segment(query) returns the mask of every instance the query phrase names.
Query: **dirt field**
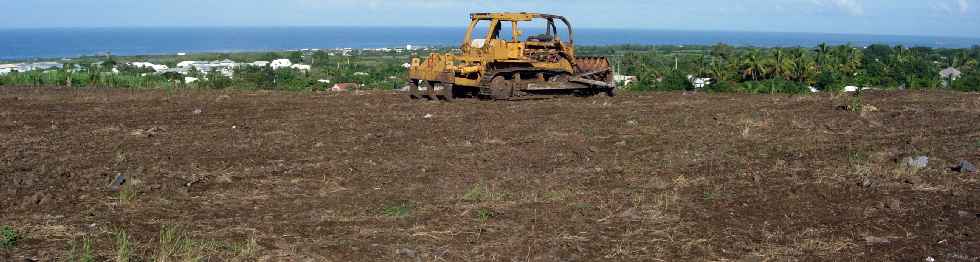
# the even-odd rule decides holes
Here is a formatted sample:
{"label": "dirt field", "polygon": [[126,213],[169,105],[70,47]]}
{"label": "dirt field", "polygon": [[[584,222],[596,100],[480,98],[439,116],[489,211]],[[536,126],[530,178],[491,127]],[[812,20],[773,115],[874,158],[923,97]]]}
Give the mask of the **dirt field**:
{"label": "dirt field", "polygon": [[[332,94],[227,91],[147,91],[46,88],[4,88],[0,92],[0,224],[12,226],[22,238],[15,247],[0,250],[0,261],[65,260],[73,243],[89,240],[97,260],[114,260],[119,250],[112,232],[128,232],[134,261],[151,261],[161,256],[161,228],[180,227],[200,248],[192,254],[214,261],[595,261],[806,260],[925,261],[980,261],[980,175],[950,171],[961,159],[980,164],[980,94],[945,92],[871,92],[855,103],[849,96],[816,95],[810,96],[664,93],[626,94],[617,97],[571,98],[516,102],[459,101],[451,103],[412,101],[397,93]],[[929,166],[920,170],[905,168],[902,158],[928,155]],[[107,186],[118,174],[128,178],[120,194]],[[864,105],[861,113],[840,108],[852,104]]]}

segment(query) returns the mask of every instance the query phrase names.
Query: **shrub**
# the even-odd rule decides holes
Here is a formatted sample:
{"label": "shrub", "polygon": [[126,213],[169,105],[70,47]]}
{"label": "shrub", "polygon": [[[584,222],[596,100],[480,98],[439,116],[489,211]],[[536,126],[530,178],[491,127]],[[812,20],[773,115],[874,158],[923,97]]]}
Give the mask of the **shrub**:
{"label": "shrub", "polygon": [[822,91],[831,92],[838,92],[843,90],[844,86],[843,82],[843,78],[840,74],[830,70],[828,71],[824,71],[819,74],[817,78],[816,84]]}
{"label": "shrub", "polygon": [[729,81],[719,81],[709,85],[705,87],[705,91],[712,92],[734,92],[738,90],[739,84],[735,82]]}
{"label": "shrub", "polygon": [[8,226],[3,226],[0,230],[0,248],[11,248],[16,246],[18,242],[21,238],[19,234],[12,228]]}
{"label": "shrub", "polygon": [[960,91],[973,92],[980,91],[980,71],[975,70],[970,72],[965,73],[958,79],[952,82],[952,89]]}
{"label": "shrub", "polygon": [[666,91],[672,91],[689,90],[693,89],[693,86],[687,77],[687,74],[679,70],[674,70],[667,73],[663,78],[663,80],[655,84],[655,90]]}

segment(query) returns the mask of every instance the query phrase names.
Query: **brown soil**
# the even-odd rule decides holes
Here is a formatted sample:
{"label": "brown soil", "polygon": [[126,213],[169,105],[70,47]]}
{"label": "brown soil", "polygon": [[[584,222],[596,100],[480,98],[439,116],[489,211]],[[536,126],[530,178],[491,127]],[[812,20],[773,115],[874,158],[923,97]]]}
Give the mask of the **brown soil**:
{"label": "brown soil", "polygon": [[[142,261],[155,257],[162,226],[181,226],[195,239],[235,244],[254,238],[259,246],[255,259],[275,261],[426,261],[765,260],[859,260],[882,261],[978,261],[980,252],[980,175],[949,171],[960,159],[980,164],[980,94],[945,92],[874,92],[863,95],[863,112],[841,110],[852,98],[825,94],[809,96],[663,93],[625,94],[618,97],[570,98],[514,102],[463,100],[450,103],[414,101],[399,93],[332,94],[228,91],[148,91],[48,88],[2,88],[0,98],[0,223],[17,229],[24,238],[12,249],[0,250],[0,261],[63,260],[72,240],[89,237],[99,259],[111,259],[115,253],[110,231],[128,231]],[[136,197],[128,202],[107,187],[115,175],[123,175]],[[921,155],[931,157],[927,169],[904,169],[901,158]],[[211,253],[214,261],[230,253]]]}

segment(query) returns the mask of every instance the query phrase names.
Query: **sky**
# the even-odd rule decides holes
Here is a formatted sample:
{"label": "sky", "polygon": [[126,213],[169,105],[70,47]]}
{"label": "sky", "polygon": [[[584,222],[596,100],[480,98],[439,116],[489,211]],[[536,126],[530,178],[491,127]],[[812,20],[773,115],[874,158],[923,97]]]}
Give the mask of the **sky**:
{"label": "sky", "polygon": [[568,17],[576,28],[622,28],[672,30],[843,33],[866,34],[980,37],[980,0],[654,0],[640,1],[616,0],[321,0],[0,0],[0,28],[80,27],[261,26],[417,26],[466,27],[470,12],[524,11],[560,14]]}

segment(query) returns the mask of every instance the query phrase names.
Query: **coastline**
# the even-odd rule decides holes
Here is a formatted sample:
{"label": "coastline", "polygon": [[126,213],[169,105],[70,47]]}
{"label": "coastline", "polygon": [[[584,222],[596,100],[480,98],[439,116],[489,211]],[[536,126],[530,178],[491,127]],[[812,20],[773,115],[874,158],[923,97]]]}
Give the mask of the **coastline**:
{"label": "coastline", "polygon": [[[166,55],[180,53],[228,53],[280,51],[318,48],[322,49],[345,48],[383,48],[402,47],[409,44],[420,46],[446,47],[457,45],[460,37],[464,34],[462,28],[415,27],[173,27],[155,28],[36,28],[0,29],[0,61],[73,58],[108,53],[127,56]],[[924,46],[936,48],[967,48],[980,44],[980,38],[928,36],[872,35],[850,34],[717,31],[683,31],[667,30],[582,28],[576,30],[577,45],[583,46],[638,45],[709,45],[724,43],[735,46],[772,47],[812,47],[820,44],[864,46],[875,44],[914,46]]]}

